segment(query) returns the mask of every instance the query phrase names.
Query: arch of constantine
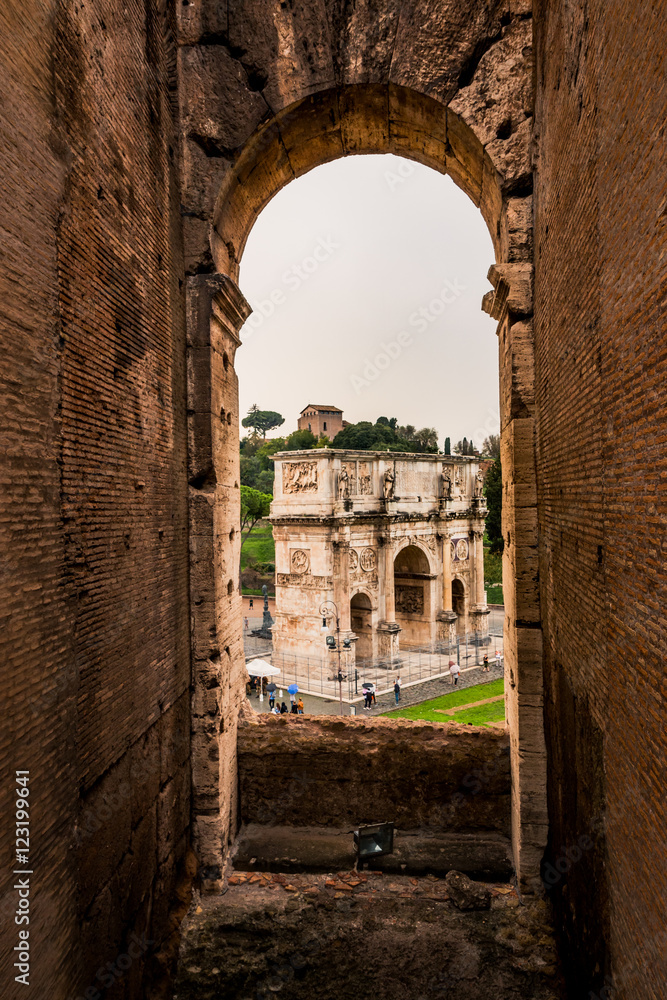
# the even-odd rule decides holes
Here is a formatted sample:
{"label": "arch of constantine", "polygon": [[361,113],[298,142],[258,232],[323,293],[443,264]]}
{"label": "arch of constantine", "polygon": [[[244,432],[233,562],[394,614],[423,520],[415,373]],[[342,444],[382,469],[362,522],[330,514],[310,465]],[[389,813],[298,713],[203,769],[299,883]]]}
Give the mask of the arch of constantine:
{"label": "arch of constantine", "polygon": [[276,472],[271,517],[276,547],[276,620],[273,630],[273,649],[284,658],[323,655],[320,606],[332,600],[338,610],[342,638],[351,638],[357,663],[379,660],[391,664],[403,647],[452,649],[457,630],[472,630],[481,642],[487,631],[488,611],[484,586],[483,534],[486,509],[478,463],[474,459],[435,455],[317,449],[309,451],[277,453],[274,458]]}

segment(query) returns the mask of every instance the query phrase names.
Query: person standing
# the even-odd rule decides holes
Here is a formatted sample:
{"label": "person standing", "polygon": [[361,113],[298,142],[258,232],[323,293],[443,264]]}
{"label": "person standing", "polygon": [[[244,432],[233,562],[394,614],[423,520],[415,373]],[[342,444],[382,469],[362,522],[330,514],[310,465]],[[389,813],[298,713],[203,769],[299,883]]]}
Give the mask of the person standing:
{"label": "person standing", "polygon": [[276,691],[272,690],[269,693],[269,706],[271,710],[273,710],[275,703],[275,692]]}
{"label": "person standing", "polygon": [[450,676],[451,674],[453,684],[457,686],[460,673],[460,667],[457,662],[453,662],[450,667]]}
{"label": "person standing", "polygon": [[249,611],[252,611],[254,607],[254,600],[251,596],[249,599]]}
{"label": "person standing", "polygon": [[304,704],[302,699],[300,695],[297,705],[298,714],[303,715],[304,713]]}
{"label": "person standing", "polygon": [[495,658],[496,666],[500,668],[501,662],[501,655],[498,649],[495,652]]}
{"label": "person standing", "polygon": [[483,659],[483,672],[488,672],[489,670],[489,658],[487,653],[485,653]]}
{"label": "person standing", "polygon": [[400,695],[401,689],[398,677],[395,681],[394,686],[395,703],[398,705],[400,700]]}
{"label": "person standing", "polygon": [[245,617],[244,620],[244,630],[247,632],[249,628],[249,621],[247,617]]}

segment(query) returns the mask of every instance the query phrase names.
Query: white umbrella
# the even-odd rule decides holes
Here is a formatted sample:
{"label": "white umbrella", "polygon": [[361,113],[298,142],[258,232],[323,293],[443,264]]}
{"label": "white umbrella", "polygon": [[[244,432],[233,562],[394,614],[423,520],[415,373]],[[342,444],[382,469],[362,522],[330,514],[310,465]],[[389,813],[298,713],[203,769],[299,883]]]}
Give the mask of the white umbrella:
{"label": "white umbrella", "polygon": [[[281,671],[262,658],[258,658],[246,663],[246,668],[249,675],[262,678],[264,677],[280,675]],[[263,692],[260,687],[260,692],[259,699],[261,703],[264,699]]]}
{"label": "white umbrella", "polygon": [[281,670],[263,659],[257,658],[245,664],[249,675],[262,677],[273,676],[281,675]]}

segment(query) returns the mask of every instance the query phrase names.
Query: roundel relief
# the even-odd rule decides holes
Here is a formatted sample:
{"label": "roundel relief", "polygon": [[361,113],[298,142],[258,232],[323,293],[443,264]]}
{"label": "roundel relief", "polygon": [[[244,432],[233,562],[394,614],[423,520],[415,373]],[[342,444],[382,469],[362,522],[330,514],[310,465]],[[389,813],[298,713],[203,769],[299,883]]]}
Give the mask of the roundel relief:
{"label": "roundel relief", "polygon": [[361,552],[360,559],[361,568],[368,573],[376,568],[376,558],[375,551],[370,547],[365,549]]}
{"label": "roundel relief", "polygon": [[306,572],[308,570],[309,562],[309,555],[307,551],[299,549],[293,551],[291,557],[291,569],[293,573],[301,574]]}
{"label": "roundel relief", "polygon": [[456,550],[456,555],[459,561],[464,561],[468,559],[469,551],[469,544],[467,540],[462,538],[457,541]]}
{"label": "roundel relief", "polygon": [[349,551],[349,568],[352,570],[356,569],[359,561],[358,555],[357,551],[351,548]]}

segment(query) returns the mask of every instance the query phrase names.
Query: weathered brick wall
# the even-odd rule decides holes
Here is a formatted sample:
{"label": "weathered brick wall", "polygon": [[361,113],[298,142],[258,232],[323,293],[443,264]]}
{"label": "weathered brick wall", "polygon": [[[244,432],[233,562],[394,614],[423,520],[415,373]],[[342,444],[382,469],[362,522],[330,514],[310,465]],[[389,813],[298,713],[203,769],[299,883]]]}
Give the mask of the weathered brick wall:
{"label": "weathered brick wall", "polygon": [[4,819],[0,833],[0,990],[7,999],[29,994],[30,990],[14,981],[19,927],[13,922],[18,899],[13,872],[15,857],[15,769],[30,769],[32,895],[31,939],[35,947],[33,995],[67,996],[76,941],[76,898],[68,852],[74,819],[77,790],[72,738],[75,713],[74,670],[71,655],[71,624],[62,587],[63,543],[60,528],[60,485],[58,427],[60,348],[59,344],[55,234],[66,173],[66,150],[54,125],[53,68],[48,55],[54,45],[55,2],[44,0],[26,6],[12,0],[0,8],[0,159],[2,175],[0,206],[0,335],[2,358],[0,369],[0,431],[3,465],[0,499],[1,566],[0,577],[2,696],[0,735],[0,808]]}
{"label": "weathered brick wall", "polygon": [[[162,944],[169,931],[168,906],[185,852],[190,814],[190,664],[186,472],[184,299],[174,123],[175,54],[168,17],[156,2],[8,5],[2,11],[3,106],[2,110],[3,234],[2,305],[3,365],[8,387],[2,424],[9,455],[3,504],[6,561],[1,581],[3,610],[12,617],[2,643],[11,713],[3,732],[3,796],[13,768],[32,769],[34,946],[31,985],[34,996],[75,997],[96,984],[97,969],[127,952],[132,930],[154,941],[147,951],[151,976],[160,966]],[[144,961],[136,958],[107,996],[143,995]],[[13,974],[4,964],[15,942],[14,914],[3,911],[2,996],[12,996]],[[13,839],[3,840],[3,881]]]}
{"label": "weathered brick wall", "polygon": [[402,830],[491,830],[508,835],[510,811],[510,774],[509,741],[505,732],[476,728],[468,730],[454,724],[411,723],[400,720],[323,717],[263,717],[239,725],[238,736],[240,808],[242,821],[249,823],[352,828],[359,824],[392,821]]}
{"label": "weathered brick wall", "polygon": [[664,393],[667,359],[665,335],[665,251],[667,246],[665,113],[667,90],[664,68],[666,3],[629,5],[616,0],[583,3],[538,2],[537,138],[535,338],[542,594],[547,617],[546,678],[552,864],[560,863],[559,877],[551,873],[574,999],[600,989],[606,971],[612,974],[615,998],[663,998],[667,976],[666,857],[664,667],[667,642],[664,624],[665,438]]}

